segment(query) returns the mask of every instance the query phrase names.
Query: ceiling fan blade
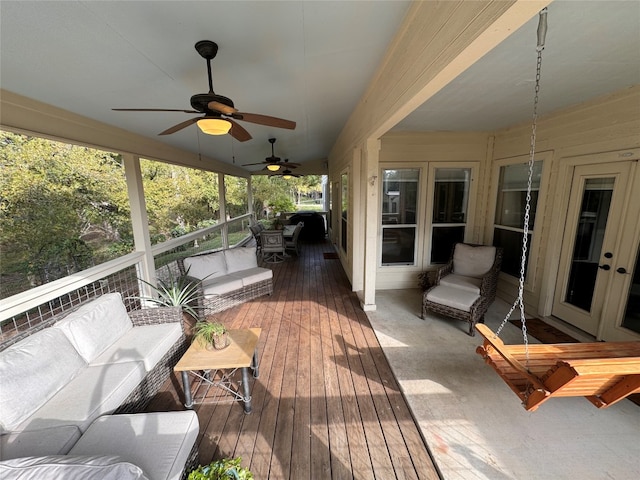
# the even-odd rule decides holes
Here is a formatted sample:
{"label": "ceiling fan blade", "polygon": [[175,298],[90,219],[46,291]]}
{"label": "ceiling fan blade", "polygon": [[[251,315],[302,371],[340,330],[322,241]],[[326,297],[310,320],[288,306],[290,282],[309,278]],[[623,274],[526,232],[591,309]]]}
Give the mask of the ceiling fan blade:
{"label": "ceiling fan blade", "polygon": [[240,112],[238,112],[233,115],[233,118],[240,120],[246,121],[252,123],[280,128],[291,129],[295,129],[296,125],[296,122],[280,118],[265,115]]}
{"label": "ceiling fan blade", "polygon": [[191,125],[192,124],[197,122],[200,118],[193,118],[175,125],[160,133],[158,134],[161,135],[168,135],[174,133]]}
{"label": "ceiling fan blade", "polygon": [[249,132],[236,122],[231,119],[227,119],[232,125],[230,131],[229,129],[229,134],[238,141],[242,142],[250,140],[252,137]]}
{"label": "ceiling fan blade", "polygon": [[252,166],[261,165],[265,165],[265,162],[260,162],[258,163],[246,164],[240,166]]}
{"label": "ceiling fan blade", "polygon": [[211,110],[216,111],[229,116],[230,116],[238,111],[234,108],[217,101],[210,101],[207,106]]}
{"label": "ceiling fan blade", "polygon": [[175,112],[192,113],[196,113],[198,114],[203,113],[193,110],[171,109],[151,109],[129,108],[114,108],[111,110],[116,111],[138,111],[142,112],[143,111],[166,112]]}

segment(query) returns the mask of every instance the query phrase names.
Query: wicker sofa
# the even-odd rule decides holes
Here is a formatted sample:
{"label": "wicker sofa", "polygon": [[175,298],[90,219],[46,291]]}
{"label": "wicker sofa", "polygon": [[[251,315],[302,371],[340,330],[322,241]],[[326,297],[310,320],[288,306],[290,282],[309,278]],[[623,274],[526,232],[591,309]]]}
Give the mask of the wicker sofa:
{"label": "wicker sofa", "polygon": [[178,260],[178,266],[181,274],[199,285],[201,300],[198,306],[204,317],[227,309],[261,296],[273,294],[273,270],[258,266],[256,247],[240,247],[186,257]]}
{"label": "wicker sofa", "polygon": [[[75,478],[70,468],[105,468],[102,457],[116,457],[119,469],[123,462],[142,470],[145,478],[161,480],[180,478],[197,463],[197,437],[199,429],[196,414],[190,411],[152,413],[139,413],[160,388],[187,347],[180,308],[157,308],[126,312],[120,293],[110,293],[92,300],[72,311],[53,319],[43,328],[25,333],[0,347],[0,472],[33,471],[33,478],[54,478],[41,469],[51,465],[65,469],[64,478]],[[79,460],[90,458],[89,464]],[[117,476],[127,478],[120,471]]]}

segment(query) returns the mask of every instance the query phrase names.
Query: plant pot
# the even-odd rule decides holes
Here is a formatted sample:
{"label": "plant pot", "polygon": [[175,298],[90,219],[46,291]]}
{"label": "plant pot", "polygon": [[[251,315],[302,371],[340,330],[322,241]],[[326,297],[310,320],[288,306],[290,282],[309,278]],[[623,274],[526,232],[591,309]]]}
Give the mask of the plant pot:
{"label": "plant pot", "polygon": [[221,350],[229,346],[230,344],[230,339],[227,332],[223,334],[214,336],[213,348],[216,350]]}

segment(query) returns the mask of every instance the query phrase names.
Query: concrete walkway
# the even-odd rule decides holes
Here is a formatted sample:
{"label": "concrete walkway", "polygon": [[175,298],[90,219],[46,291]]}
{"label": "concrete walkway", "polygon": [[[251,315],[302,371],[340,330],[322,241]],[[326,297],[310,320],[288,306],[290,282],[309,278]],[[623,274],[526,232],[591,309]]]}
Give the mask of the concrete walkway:
{"label": "concrete walkway", "polygon": [[[472,479],[503,480],[600,480],[605,479],[628,480],[640,478],[640,407],[627,400],[600,411],[584,398],[551,399],[534,412],[525,411],[518,398],[490,367],[475,353],[475,349],[482,341],[482,336],[471,337],[466,334],[467,323],[447,320],[433,315],[425,320],[419,319],[421,292],[417,289],[376,292],[377,310],[367,314],[445,480]],[[495,331],[510,307],[504,301],[496,300],[486,317],[486,324]],[[508,324],[500,336],[505,343],[523,343],[520,328]],[[540,343],[530,337],[530,343]]]}

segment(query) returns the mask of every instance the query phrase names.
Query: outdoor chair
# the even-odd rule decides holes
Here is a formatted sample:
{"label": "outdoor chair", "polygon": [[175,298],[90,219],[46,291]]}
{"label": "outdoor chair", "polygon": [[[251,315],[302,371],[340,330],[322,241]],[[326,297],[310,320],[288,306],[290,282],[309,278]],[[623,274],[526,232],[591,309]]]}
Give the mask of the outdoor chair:
{"label": "outdoor chair", "polygon": [[290,237],[285,237],[285,250],[294,250],[296,255],[299,255],[299,237],[301,232],[304,225],[304,222],[299,222],[295,227],[293,235]]}
{"label": "outdoor chair", "polygon": [[261,241],[260,232],[264,230],[264,226],[260,223],[255,223],[257,224],[250,225],[249,228],[252,233],[253,236],[256,243],[257,254],[258,253],[260,253],[261,249]]}
{"label": "outdoor chair", "polygon": [[278,263],[283,261],[286,255],[284,238],[282,230],[264,230],[260,232],[262,256],[264,261],[268,263]]}
{"label": "outdoor chair", "polygon": [[502,249],[498,247],[457,243],[454,247],[451,259],[448,263],[435,271],[432,286],[423,293],[422,310],[421,318],[425,318],[427,310],[440,314],[444,316],[469,322],[469,335],[473,337],[475,333],[474,324],[484,322],[484,315],[496,296],[497,282],[503,255]]}

